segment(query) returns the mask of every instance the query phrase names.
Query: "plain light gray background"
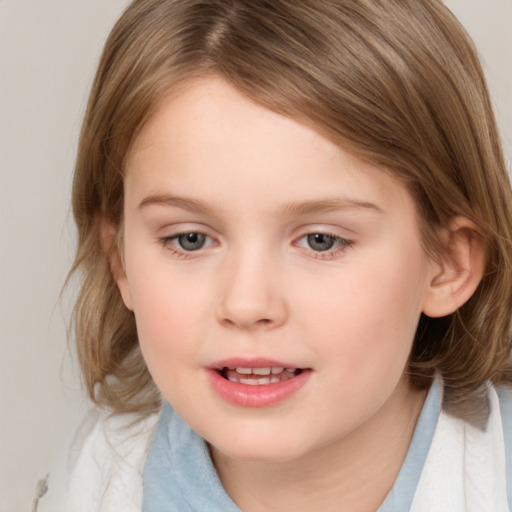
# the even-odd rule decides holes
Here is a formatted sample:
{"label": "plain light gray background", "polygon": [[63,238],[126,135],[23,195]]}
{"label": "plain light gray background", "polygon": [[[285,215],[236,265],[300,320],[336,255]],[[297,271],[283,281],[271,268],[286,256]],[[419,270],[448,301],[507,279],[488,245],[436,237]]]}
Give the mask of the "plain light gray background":
{"label": "plain light gray background", "polygon": [[[71,306],[72,293],[67,293],[59,300],[60,291],[72,258],[74,247],[74,230],[69,213],[69,197],[73,164],[79,127],[96,62],[109,29],[128,2],[124,0],[0,0],[0,512],[30,511],[35,482],[47,473],[53,455],[79,414],[83,403],[76,365],[66,350],[66,324]],[[495,102],[507,154],[512,154],[512,0],[447,0],[447,4],[454,10],[474,38],[481,52]]]}

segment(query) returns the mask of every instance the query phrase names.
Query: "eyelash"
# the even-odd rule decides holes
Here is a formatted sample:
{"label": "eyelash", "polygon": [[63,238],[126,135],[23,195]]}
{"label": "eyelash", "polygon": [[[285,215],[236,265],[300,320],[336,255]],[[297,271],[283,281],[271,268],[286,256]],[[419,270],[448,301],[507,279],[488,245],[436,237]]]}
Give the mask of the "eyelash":
{"label": "eyelash", "polygon": [[[339,236],[332,233],[321,231],[314,231],[312,232],[306,233],[300,237],[294,245],[300,247],[299,242],[304,239],[308,239],[309,237],[318,235],[332,239],[333,247],[330,247],[322,251],[317,251],[310,247],[302,247],[312,253],[314,258],[328,260],[340,256],[353,246],[354,241]],[[309,239],[307,243],[309,244]]]}
{"label": "eyelash", "polygon": [[[177,233],[173,235],[166,237],[160,238],[159,241],[165,249],[170,251],[174,255],[182,259],[193,257],[195,253],[197,253],[206,247],[204,245],[194,250],[188,250],[182,247],[179,248],[173,243],[179,240],[179,238],[189,235],[198,235],[203,237],[207,240],[214,240],[209,236],[202,232],[198,231],[187,231],[185,232]],[[208,243],[207,248],[212,244]]]}
{"label": "eyelash", "polygon": [[[294,242],[294,246],[301,247],[311,253],[314,258],[327,260],[332,259],[344,253],[353,246],[354,241],[339,236],[332,233],[320,231],[312,231],[301,236]],[[159,241],[164,248],[170,251],[173,255],[183,259],[194,257],[195,253],[199,253],[203,249],[212,245],[213,238],[200,231],[189,231],[175,234],[171,236],[159,238]],[[177,247],[174,243],[178,243],[179,238],[189,235],[198,235],[204,237],[207,244],[196,249],[188,250],[182,247]],[[332,240],[333,246],[329,247],[324,250],[316,250],[311,247],[304,247],[299,244],[299,241],[306,239],[309,246],[310,241],[309,238],[314,236],[328,237]]]}

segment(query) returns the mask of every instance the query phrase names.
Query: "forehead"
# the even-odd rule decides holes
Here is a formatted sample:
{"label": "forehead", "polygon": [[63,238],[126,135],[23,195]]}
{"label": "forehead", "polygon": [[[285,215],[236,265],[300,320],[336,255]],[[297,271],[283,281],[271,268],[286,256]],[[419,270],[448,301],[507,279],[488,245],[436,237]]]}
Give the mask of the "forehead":
{"label": "forehead", "polygon": [[161,103],[135,140],[127,160],[126,171],[126,191],[142,200],[143,195],[165,192],[181,195],[201,195],[225,205],[254,203],[258,197],[269,203],[303,201],[334,196],[348,196],[356,201],[377,204],[384,209],[403,201],[408,194],[403,186],[387,172],[357,158],[310,127],[258,105],[218,77],[205,77],[186,82],[171,91]]}
{"label": "forehead", "polygon": [[179,147],[185,150],[210,150],[231,141],[232,151],[242,145],[249,154],[256,152],[260,142],[269,147],[283,144],[284,140],[293,138],[302,144],[295,148],[294,155],[302,149],[309,150],[312,144],[317,146],[318,154],[332,152],[338,148],[323,138],[314,130],[290,118],[276,113],[256,103],[221,78],[214,75],[186,80],[174,87],[161,102],[134,142],[129,155],[131,161],[140,152],[144,152],[156,144]]}

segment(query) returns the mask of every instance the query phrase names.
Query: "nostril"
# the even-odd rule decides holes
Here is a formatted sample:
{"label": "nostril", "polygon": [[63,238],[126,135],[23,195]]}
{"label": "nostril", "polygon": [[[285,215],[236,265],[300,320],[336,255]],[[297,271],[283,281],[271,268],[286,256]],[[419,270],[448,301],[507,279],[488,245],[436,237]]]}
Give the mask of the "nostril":
{"label": "nostril", "polygon": [[274,324],[274,320],[267,318],[263,318],[256,320],[250,320],[246,321],[240,320],[237,321],[231,318],[225,318],[221,321],[224,326],[231,327],[248,328],[248,329],[261,327],[262,328],[271,326]]}

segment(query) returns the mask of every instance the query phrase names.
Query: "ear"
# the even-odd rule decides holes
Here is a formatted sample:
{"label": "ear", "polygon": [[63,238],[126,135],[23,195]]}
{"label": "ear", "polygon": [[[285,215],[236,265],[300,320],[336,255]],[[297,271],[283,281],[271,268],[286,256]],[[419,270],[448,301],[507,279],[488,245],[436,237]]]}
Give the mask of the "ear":
{"label": "ear", "polygon": [[132,300],[127,277],[125,270],[124,263],[121,253],[121,240],[120,233],[123,226],[116,227],[107,221],[102,221],[101,228],[101,236],[102,248],[108,259],[110,270],[119,290],[125,305],[129,310],[133,311],[133,307]]}
{"label": "ear", "polygon": [[456,217],[450,224],[449,228],[441,234],[441,241],[443,248],[441,259],[435,266],[423,306],[423,313],[430,317],[441,317],[446,316],[454,312],[464,304],[473,294],[477,288],[482,278],[485,266],[485,248],[483,238],[476,225],[468,219],[463,217]]}

